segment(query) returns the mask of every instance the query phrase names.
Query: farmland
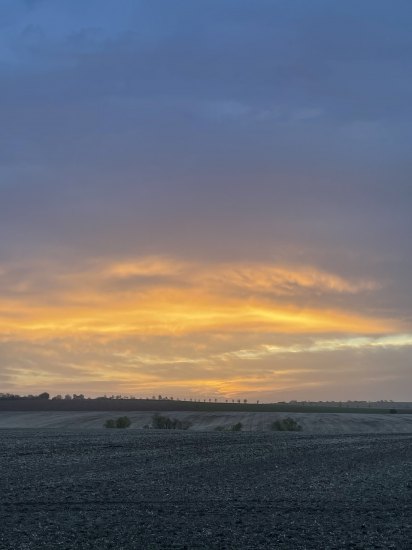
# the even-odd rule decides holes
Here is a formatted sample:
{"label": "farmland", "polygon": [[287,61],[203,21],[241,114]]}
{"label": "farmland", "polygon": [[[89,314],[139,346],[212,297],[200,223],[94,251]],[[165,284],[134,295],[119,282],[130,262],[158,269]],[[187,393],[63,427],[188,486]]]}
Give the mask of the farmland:
{"label": "farmland", "polygon": [[0,430],[0,512],[2,519],[0,530],[0,549],[19,550],[52,548],[77,549],[228,549],[283,548],[287,549],[354,548],[407,549],[412,537],[412,436],[408,434],[316,435],[261,432],[176,432],[148,430],[110,431],[8,430]]}
{"label": "farmland", "polygon": [[[211,431],[219,429],[229,429],[232,425],[240,422],[244,431],[270,431],[272,423],[290,416],[298,423],[306,434],[325,434],[388,433],[412,433],[412,414],[323,413],[309,412],[290,413],[284,412],[267,412],[195,411],[179,411],[167,410],[161,412],[173,421],[178,421],[190,425],[190,431]],[[108,410],[101,411],[0,411],[0,428],[8,428],[12,429],[21,428],[65,430],[102,430],[107,420],[118,418],[124,413]],[[151,425],[154,411],[131,411],[126,413],[131,422],[131,430],[141,430],[146,426]]]}

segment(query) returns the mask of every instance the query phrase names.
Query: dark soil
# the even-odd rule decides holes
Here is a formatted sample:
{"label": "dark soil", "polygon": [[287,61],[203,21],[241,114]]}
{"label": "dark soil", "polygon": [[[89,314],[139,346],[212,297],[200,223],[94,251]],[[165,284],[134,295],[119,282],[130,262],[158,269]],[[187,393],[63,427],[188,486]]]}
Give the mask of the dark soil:
{"label": "dark soil", "polygon": [[386,549],[410,549],[412,544],[412,435],[311,436],[291,433],[237,433],[145,431],[114,431],[57,433],[53,431],[2,430],[0,434],[0,548],[9,550],[48,549],[213,549]]}

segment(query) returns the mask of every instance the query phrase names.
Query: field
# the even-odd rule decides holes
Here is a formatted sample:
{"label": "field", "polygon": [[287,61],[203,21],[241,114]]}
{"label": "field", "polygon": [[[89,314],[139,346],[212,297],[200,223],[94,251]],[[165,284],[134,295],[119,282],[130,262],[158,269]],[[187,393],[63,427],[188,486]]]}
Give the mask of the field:
{"label": "field", "polygon": [[[191,424],[191,431],[210,431],[219,427],[228,429],[235,423],[241,422],[245,431],[269,431],[271,424],[275,421],[289,416],[296,420],[301,426],[305,434],[395,433],[412,433],[412,414],[320,413],[313,412],[297,413],[275,412],[227,412],[171,411],[166,410],[161,412],[173,419],[177,419]],[[93,412],[73,411],[0,411],[0,428],[19,428],[76,430],[80,429],[101,430],[106,420],[118,417],[124,413],[117,411],[97,411]],[[132,422],[131,429],[141,429],[145,426],[151,424],[154,411],[132,411],[126,413]]]}
{"label": "field", "polygon": [[352,548],[409,549],[412,537],[412,434],[368,435],[318,435],[253,432],[201,432],[96,430],[63,432],[55,430],[8,430],[0,430],[0,518],[0,548],[9,550],[48,549],[237,549],[333,549]]}

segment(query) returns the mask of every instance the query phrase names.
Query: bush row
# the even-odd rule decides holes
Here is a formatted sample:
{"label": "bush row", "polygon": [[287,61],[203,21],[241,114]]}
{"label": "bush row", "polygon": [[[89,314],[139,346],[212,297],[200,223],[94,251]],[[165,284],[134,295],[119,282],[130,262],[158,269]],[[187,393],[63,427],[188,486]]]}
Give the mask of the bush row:
{"label": "bush row", "polygon": [[[182,430],[186,430],[191,427],[191,423],[187,421],[183,421],[158,414],[153,415],[151,425],[146,425],[145,428],[150,429]],[[303,427],[290,417],[286,417],[286,418],[274,421],[271,425],[271,430],[276,431],[301,431]],[[126,416],[115,419],[109,419],[104,423],[105,428],[118,428],[122,429],[130,427],[132,421]],[[242,422],[239,422],[227,428],[220,426],[215,427],[215,431],[241,431],[243,428]]]}

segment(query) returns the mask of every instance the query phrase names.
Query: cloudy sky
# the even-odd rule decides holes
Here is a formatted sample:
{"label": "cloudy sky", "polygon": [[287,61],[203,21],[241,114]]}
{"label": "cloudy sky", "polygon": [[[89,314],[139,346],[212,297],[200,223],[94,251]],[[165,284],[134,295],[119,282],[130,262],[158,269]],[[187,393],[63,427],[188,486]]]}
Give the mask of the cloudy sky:
{"label": "cloudy sky", "polygon": [[0,5],[0,391],[102,394],[109,393],[260,399],[264,401],[298,399],[379,399],[412,400],[412,158],[412,5],[410,1],[250,0],[1,0]]}

